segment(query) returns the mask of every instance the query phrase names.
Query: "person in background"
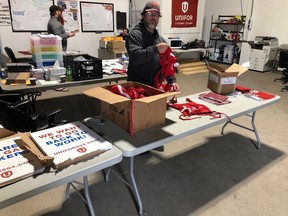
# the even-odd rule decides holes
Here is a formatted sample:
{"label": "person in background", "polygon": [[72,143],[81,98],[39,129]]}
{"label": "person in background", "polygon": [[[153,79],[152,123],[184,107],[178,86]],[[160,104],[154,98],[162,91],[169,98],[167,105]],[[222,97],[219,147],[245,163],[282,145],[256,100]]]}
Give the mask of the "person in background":
{"label": "person in background", "polygon": [[122,31],[122,33],[117,36],[120,36],[124,39],[122,40],[126,40],[129,33],[129,29],[128,28],[124,28]]}
{"label": "person in background", "polygon": [[66,32],[63,26],[62,11],[58,6],[54,5],[53,5],[49,7],[50,15],[50,19],[47,25],[47,28],[48,34],[52,34],[60,36],[62,39],[62,50],[65,52],[67,49],[67,40],[69,37],[73,37],[75,36],[75,32]]}
{"label": "person in background", "polygon": [[[129,62],[127,74],[127,80],[130,81],[139,82],[147,85],[154,86],[154,78],[158,72],[161,68],[159,56],[160,53],[164,53],[169,46],[166,42],[164,38],[160,36],[156,28],[158,24],[159,19],[161,16],[160,7],[158,3],[154,2],[147,2],[141,14],[141,18],[140,23],[135,26],[131,31],[128,36],[126,40],[126,47],[129,57]],[[172,91],[179,91],[179,85],[173,79]],[[164,146],[159,147],[153,150],[160,151],[164,151]],[[147,157],[150,157],[150,152],[146,152],[140,155]]]}
{"label": "person in background", "polygon": [[[127,74],[128,78],[126,79],[129,81],[133,81],[142,83],[147,85],[154,86],[154,78],[157,73],[161,68],[159,56],[160,53],[164,53],[169,46],[166,42],[164,38],[160,36],[156,28],[158,24],[159,19],[161,16],[160,7],[158,3],[151,1],[153,2],[147,2],[141,14],[141,18],[140,22],[132,29],[127,38],[126,43],[126,47],[129,57],[129,62]],[[173,79],[172,87],[172,91],[179,91],[179,85]]]}

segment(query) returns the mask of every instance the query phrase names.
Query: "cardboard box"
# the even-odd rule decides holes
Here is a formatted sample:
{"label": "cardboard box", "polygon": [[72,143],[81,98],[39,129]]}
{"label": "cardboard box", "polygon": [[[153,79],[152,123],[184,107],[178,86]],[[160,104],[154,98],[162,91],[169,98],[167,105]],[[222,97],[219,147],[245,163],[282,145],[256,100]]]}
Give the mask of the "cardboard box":
{"label": "cardboard box", "polygon": [[106,46],[108,51],[113,52],[125,52],[125,41],[108,41]]}
{"label": "cardboard box", "polygon": [[30,76],[30,72],[8,72],[8,78],[6,78],[6,84],[15,83],[20,83],[24,84],[29,80]]}
{"label": "cardboard box", "polygon": [[219,94],[226,95],[235,91],[236,81],[238,76],[239,76],[248,70],[247,68],[242,66],[235,63],[234,64],[225,70],[221,67],[216,65],[210,65],[209,68],[208,82],[207,87],[213,91],[214,92]]}
{"label": "cardboard box", "polygon": [[[130,87],[142,87],[151,94],[151,96],[132,100],[120,95],[115,94],[109,90],[115,85],[110,85],[101,87],[97,87],[84,91],[83,93],[91,97],[99,99],[101,102],[101,107],[102,117],[113,122],[120,127],[132,134],[139,131],[161,124],[165,122],[166,109],[167,97],[175,95],[181,92],[176,92],[166,93],[161,91],[157,89],[143,84],[135,82],[127,82],[119,85],[125,88]],[[133,107],[130,108],[131,104]],[[132,112],[131,114],[130,109]]]}
{"label": "cardboard box", "polygon": [[52,68],[48,68],[47,73],[46,71],[45,79],[49,81],[56,81],[60,80],[60,76],[62,75],[66,75],[66,68],[63,67],[57,68],[50,67]]}
{"label": "cardboard box", "polygon": [[123,38],[121,36],[117,36],[115,37],[101,37],[101,40],[106,41],[123,41]]}
{"label": "cardboard box", "polygon": [[107,47],[107,40],[99,40],[99,48],[102,49],[106,49]]}
{"label": "cardboard box", "polygon": [[110,41],[123,41],[123,39],[120,35],[118,38],[118,36],[116,37],[101,37],[101,39],[99,41],[99,48],[106,49],[107,49],[107,42]]}

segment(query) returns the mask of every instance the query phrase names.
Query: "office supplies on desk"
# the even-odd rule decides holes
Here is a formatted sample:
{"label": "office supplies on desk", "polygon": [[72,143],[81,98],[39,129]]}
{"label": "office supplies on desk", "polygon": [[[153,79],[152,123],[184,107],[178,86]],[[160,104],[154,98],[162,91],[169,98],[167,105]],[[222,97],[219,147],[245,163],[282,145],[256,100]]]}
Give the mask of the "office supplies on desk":
{"label": "office supplies on desk", "polygon": [[27,63],[6,63],[7,71],[10,72],[30,72],[32,68],[31,64]]}

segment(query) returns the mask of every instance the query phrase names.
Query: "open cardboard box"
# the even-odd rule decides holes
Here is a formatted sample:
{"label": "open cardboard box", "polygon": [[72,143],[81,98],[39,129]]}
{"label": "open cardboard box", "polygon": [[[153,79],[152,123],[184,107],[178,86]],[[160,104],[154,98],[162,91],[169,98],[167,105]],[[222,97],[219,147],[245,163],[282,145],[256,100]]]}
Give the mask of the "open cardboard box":
{"label": "open cardboard box", "polygon": [[147,97],[132,100],[120,95],[118,95],[110,91],[113,85],[109,85],[100,87],[96,87],[85,91],[83,93],[88,96],[101,100],[101,109],[102,117],[113,122],[120,127],[127,131],[131,134],[160,124],[165,123],[167,97],[176,95],[181,92],[172,92],[166,93],[150,86],[135,82],[127,82],[120,84],[123,88],[132,87],[142,87],[152,95]]}
{"label": "open cardboard box", "polygon": [[249,69],[238,64],[235,63],[225,70],[221,67],[216,65],[210,65],[209,67],[209,71],[208,82],[207,87],[213,91],[214,92],[222,95],[226,95],[235,91],[237,77],[244,73]]}

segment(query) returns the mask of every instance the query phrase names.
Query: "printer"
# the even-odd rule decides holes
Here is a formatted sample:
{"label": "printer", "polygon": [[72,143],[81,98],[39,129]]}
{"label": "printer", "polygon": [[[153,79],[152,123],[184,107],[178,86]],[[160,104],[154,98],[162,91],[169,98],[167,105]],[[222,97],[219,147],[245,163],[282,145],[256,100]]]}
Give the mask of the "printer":
{"label": "printer", "polygon": [[256,36],[254,41],[249,41],[242,44],[241,50],[241,54],[240,58],[239,63],[244,62],[243,59],[246,59],[246,61],[249,61],[250,65],[249,69],[262,72],[272,70],[274,61],[278,52],[279,47],[278,46],[278,38],[274,37],[264,36]]}
{"label": "printer", "polygon": [[278,46],[278,39],[276,37],[262,36],[256,36],[255,39],[254,44],[258,45],[269,46]]}

